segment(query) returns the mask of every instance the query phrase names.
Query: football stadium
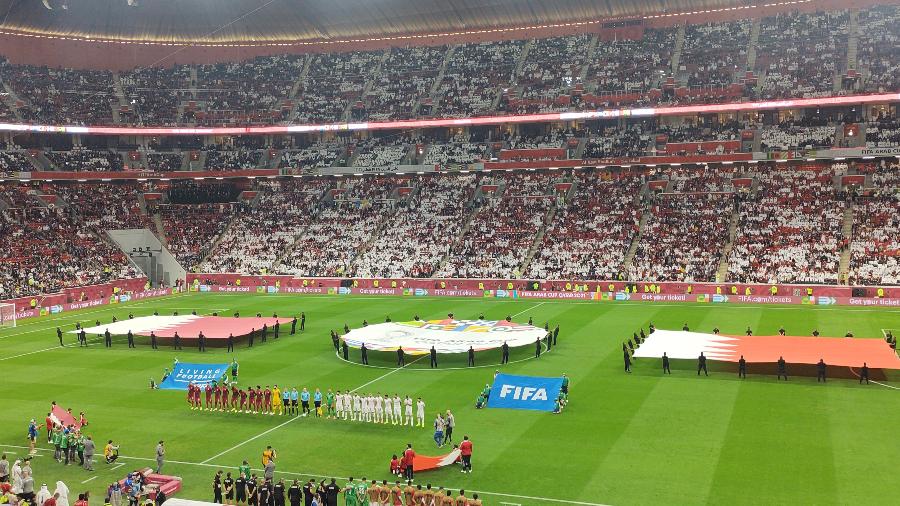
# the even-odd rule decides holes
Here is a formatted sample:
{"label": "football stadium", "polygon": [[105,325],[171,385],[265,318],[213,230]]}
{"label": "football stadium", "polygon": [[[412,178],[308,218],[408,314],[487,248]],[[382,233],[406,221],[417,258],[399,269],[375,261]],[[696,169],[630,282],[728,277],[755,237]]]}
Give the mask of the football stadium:
{"label": "football stadium", "polygon": [[900,119],[900,4],[894,0],[798,0],[764,3],[730,0],[465,0],[0,0],[0,467],[0,506],[504,506],[671,504],[897,504],[900,406]]}

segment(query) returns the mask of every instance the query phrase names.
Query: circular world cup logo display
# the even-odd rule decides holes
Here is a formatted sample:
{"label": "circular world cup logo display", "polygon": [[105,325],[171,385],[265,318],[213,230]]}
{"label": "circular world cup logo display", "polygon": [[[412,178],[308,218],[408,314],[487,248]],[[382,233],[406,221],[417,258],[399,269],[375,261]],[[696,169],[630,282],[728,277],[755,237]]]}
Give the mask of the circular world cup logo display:
{"label": "circular world cup logo display", "polygon": [[544,329],[530,325],[513,322],[489,320],[466,320],[444,319],[382,323],[352,330],[343,337],[349,347],[360,348],[364,343],[368,350],[381,351],[396,351],[401,346],[406,353],[414,355],[428,353],[433,346],[438,353],[463,353],[472,348],[476,351],[480,351],[499,348],[505,343],[510,347],[532,345],[547,334]]}

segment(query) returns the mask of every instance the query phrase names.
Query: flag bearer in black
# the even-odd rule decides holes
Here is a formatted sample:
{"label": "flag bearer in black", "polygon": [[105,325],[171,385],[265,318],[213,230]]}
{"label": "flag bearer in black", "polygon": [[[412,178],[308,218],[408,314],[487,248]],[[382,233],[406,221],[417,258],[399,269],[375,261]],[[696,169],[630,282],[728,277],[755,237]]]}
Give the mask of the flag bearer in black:
{"label": "flag bearer in black", "polygon": [[788,378],[786,371],[786,363],[782,355],[779,359],[777,363],[777,375],[778,373],[777,379],[780,380],[782,375],[787,382]]}
{"label": "flag bearer in black", "polygon": [[741,356],[738,363],[739,367],[739,378],[746,378],[746,361],[743,356],[742,354]]}
{"label": "flag bearer in black", "polygon": [[626,351],[624,354],[623,352],[624,358],[624,364],[626,374],[631,372],[631,361],[630,356]]}
{"label": "flag bearer in black", "polygon": [[662,362],[663,370],[664,374],[671,374],[669,358],[665,352],[664,353],[662,357]]}
{"label": "flag bearer in black", "polygon": [[698,358],[698,369],[697,373],[698,377],[700,375],[700,371],[703,370],[704,374],[708,377],[708,374],[706,362],[706,358],[703,353],[702,351],[700,355]]}
{"label": "flag bearer in black", "polygon": [[860,372],[859,381],[860,385],[864,380],[866,384],[869,384],[869,370],[867,366],[867,363],[864,362]]}
{"label": "flag bearer in black", "polygon": [[502,346],[502,359],[500,363],[505,364],[509,362],[509,347],[505,340]]}
{"label": "flag bearer in black", "polygon": [[823,359],[820,358],[820,360],[817,364],[817,382],[821,381],[824,382],[826,381],[826,370],[827,366]]}

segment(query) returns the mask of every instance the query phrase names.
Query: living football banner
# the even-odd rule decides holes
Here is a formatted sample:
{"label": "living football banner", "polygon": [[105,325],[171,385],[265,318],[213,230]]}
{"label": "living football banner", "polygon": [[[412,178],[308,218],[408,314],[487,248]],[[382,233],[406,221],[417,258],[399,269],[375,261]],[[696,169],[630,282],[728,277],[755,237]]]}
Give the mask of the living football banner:
{"label": "living football banner", "polygon": [[554,411],[555,401],[559,395],[563,382],[562,377],[554,378],[498,374],[495,378],[491,390],[488,402],[488,408],[500,408],[545,411]]}
{"label": "living football banner", "polygon": [[218,380],[228,371],[228,364],[207,364],[185,363],[179,362],[173,366],[173,369],[169,376],[159,384],[159,389],[168,389],[187,390],[189,384],[192,382],[196,385],[203,386]]}

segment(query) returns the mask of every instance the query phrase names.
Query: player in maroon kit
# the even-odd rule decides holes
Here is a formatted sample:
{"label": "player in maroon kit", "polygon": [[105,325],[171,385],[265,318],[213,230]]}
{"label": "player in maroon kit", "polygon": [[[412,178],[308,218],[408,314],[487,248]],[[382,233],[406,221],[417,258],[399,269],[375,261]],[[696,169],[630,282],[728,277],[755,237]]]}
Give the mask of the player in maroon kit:
{"label": "player in maroon kit", "polygon": [[212,405],[212,396],[213,390],[211,384],[207,383],[205,389],[206,408],[207,410],[211,410],[212,408],[211,403]]}
{"label": "player in maroon kit", "polygon": [[271,412],[271,397],[272,393],[270,387],[267,385],[264,391],[263,400],[263,405],[262,409],[263,413],[267,414]]}
{"label": "player in maroon kit", "polygon": [[213,388],[214,396],[214,401],[213,410],[218,410],[221,405],[221,398],[222,390],[220,385],[216,384]]}
{"label": "player in maroon kit", "polygon": [[222,402],[220,410],[225,412],[228,408],[229,404],[229,390],[227,386],[223,385],[222,386]]}
{"label": "player in maroon kit", "polygon": [[239,399],[239,389],[233,383],[231,386],[231,411],[234,412],[237,407]]}
{"label": "player in maroon kit", "polygon": [[242,412],[246,412],[247,408],[247,403],[248,391],[243,389],[239,391],[240,399],[239,411]]}
{"label": "player in maroon kit", "polygon": [[253,387],[248,387],[248,393],[249,401],[248,412],[256,411],[256,407],[257,391]]}
{"label": "player in maroon kit", "polygon": [[202,409],[201,396],[201,388],[199,385],[195,385],[194,390],[194,403],[196,408],[198,409]]}
{"label": "player in maroon kit", "polygon": [[195,385],[191,382],[188,387],[187,397],[187,401],[191,407],[191,409],[194,409],[194,391]]}

